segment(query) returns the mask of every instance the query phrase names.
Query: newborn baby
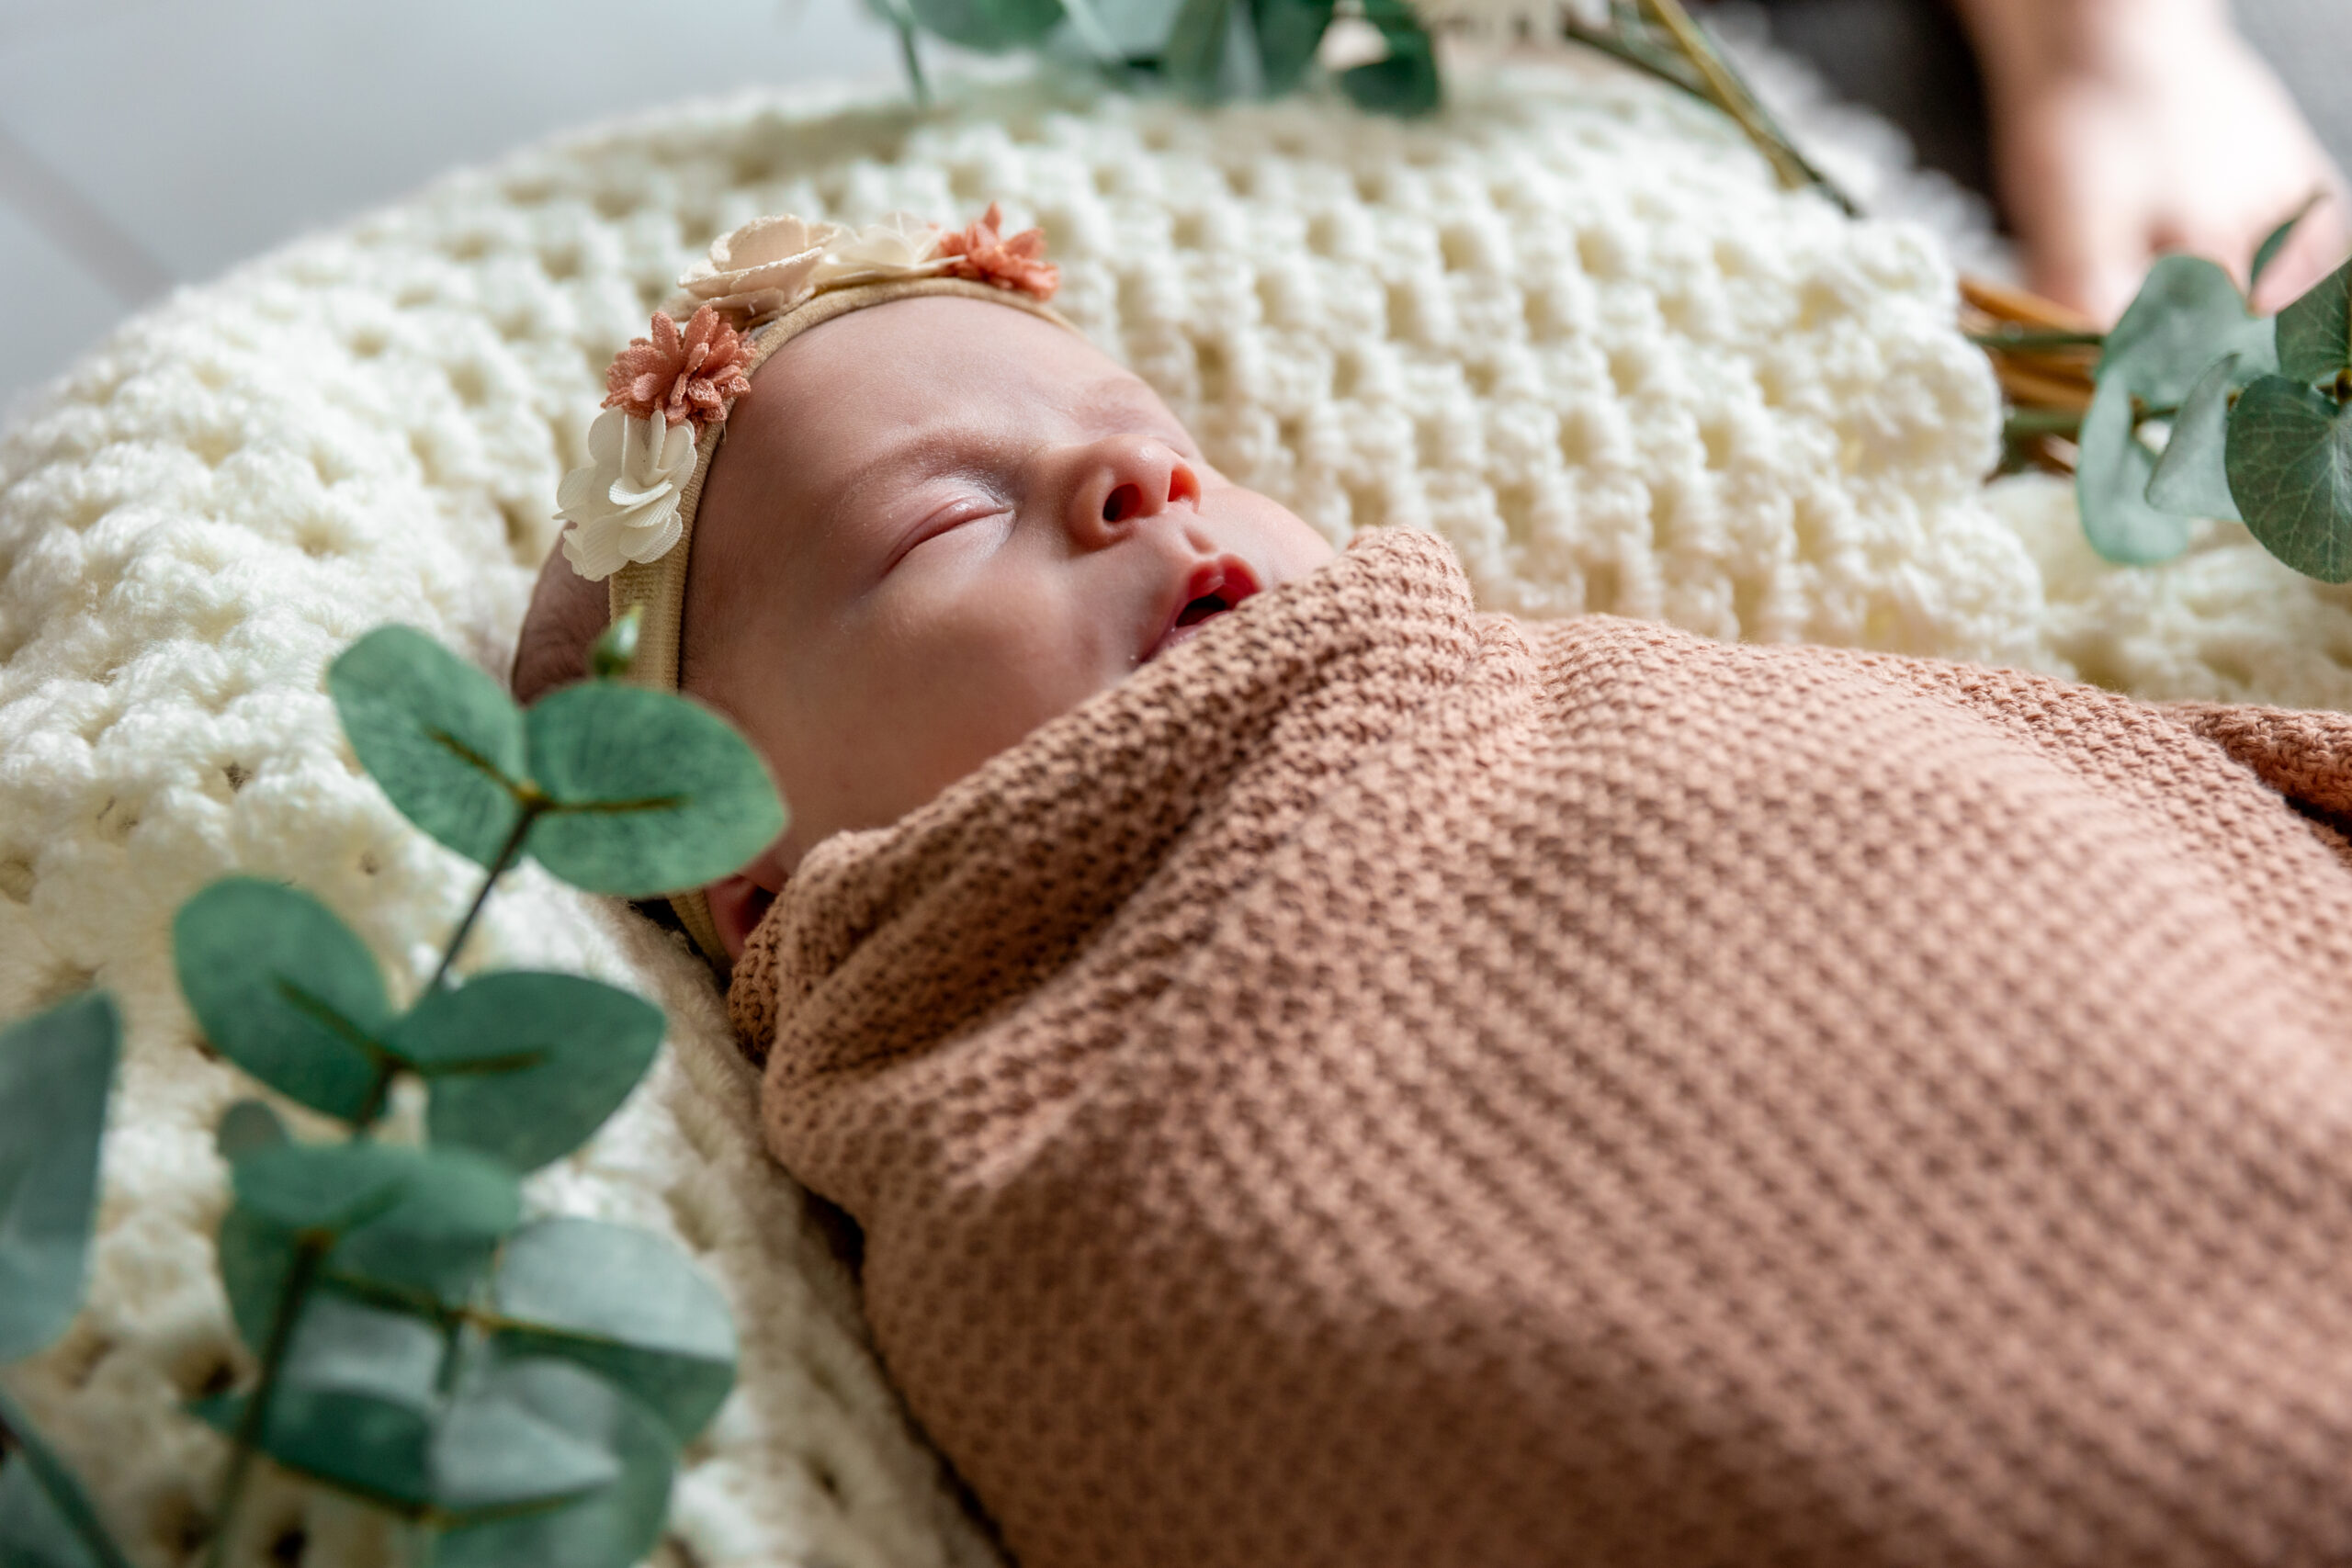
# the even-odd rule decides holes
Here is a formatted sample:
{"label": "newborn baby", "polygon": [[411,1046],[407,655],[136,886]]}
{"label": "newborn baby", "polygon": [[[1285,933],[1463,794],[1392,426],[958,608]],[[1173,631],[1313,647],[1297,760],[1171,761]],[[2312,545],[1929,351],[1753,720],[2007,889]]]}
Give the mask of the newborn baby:
{"label": "newborn baby", "polygon": [[[842,830],[888,825],[1035,728],[1186,640],[1210,619],[1329,560],[1331,547],[1284,507],[1219,475],[1153,390],[1065,326],[976,299],[914,297],[843,315],[786,343],[736,415],[705,482],[687,589],[680,687],[725,713],[769,761],[793,818],[786,837],[752,866],[706,891],[718,932],[732,957],[808,846]],[[555,553],[544,570],[516,668],[523,700],[579,673],[585,646],[605,619],[605,595]]]}
{"label": "newborn baby", "polygon": [[1606,616],[1538,626],[1477,611],[1448,547],[1425,534],[1373,535],[1339,556],[1283,508],[1218,476],[1156,397],[1040,308],[1039,242],[1000,234],[994,219],[929,246],[794,231],[724,240],[687,288],[734,308],[747,337],[703,312],[625,351],[517,660],[522,695],[567,675],[608,613],[644,607],[651,672],[727,712],[767,757],[795,813],[790,833],[751,868],[681,903],[699,941],[733,963],[729,1011],[763,1072],[763,1124],[781,1162],[862,1228],[861,1289],[878,1349],[910,1407],[1025,1568],[1486,1564],[2327,1562],[2352,1551],[2352,724],[2334,716],[2145,705],[2040,677],[1828,649],[1727,646]]}

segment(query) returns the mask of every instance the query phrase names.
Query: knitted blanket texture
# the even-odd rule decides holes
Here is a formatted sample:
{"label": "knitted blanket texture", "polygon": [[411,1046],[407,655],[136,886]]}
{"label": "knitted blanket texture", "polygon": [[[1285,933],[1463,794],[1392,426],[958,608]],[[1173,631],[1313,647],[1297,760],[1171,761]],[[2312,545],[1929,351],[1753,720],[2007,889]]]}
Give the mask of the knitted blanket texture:
{"label": "knitted blanket texture", "polygon": [[[476,869],[410,829],[355,765],[322,683],[333,655],[379,623],[415,624],[493,671],[505,670],[564,468],[581,463],[605,365],[714,236],[768,211],[865,222],[894,209],[967,220],[994,199],[1048,231],[1071,319],[1162,391],[1220,469],[1280,499],[1338,542],[1378,524],[1430,528],[1452,540],[1484,605],[1539,616],[1606,610],[1747,640],[1808,639],[2084,673],[2142,694],[2352,706],[2352,598],[2278,568],[2237,529],[2215,530],[2177,566],[2127,573],[2088,559],[2060,489],[1979,487],[1996,450],[1997,396],[1984,361],[1953,330],[1951,272],[1923,234],[1786,194],[1721,118],[1611,67],[1577,63],[1453,74],[1442,114],[1401,123],[1311,99],[1215,109],[1012,85],[949,92],[937,106],[808,88],[683,107],[522,152],[175,296],[27,401],[0,437],[0,1020],[103,984],[128,1016],[86,1311],[54,1351],[0,1374],[72,1459],[141,1567],[187,1562],[203,1540],[222,1448],[180,1404],[251,1366],[229,1323],[211,1255],[226,1190],[211,1132],[249,1082],[206,1051],[177,993],[168,937],[173,912],[212,878],[240,871],[300,883],[364,934],[402,996],[421,985],[475,889]],[[873,1362],[853,1290],[797,1190],[762,1149],[746,1072],[702,967],[641,922],[524,867],[492,903],[463,964],[582,972],[652,996],[672,1021],[657,1073],[592,1145],[531,1181],[530,1204],[663,1229],[727,1291],[744,1342],[739,1391],[683,1464],[662,1560],[711,1567],[977,1568],[994,1561]],[[367,1568],[394,1550],[379,1517],[265,1472],[232,1562]]]}
{"label": "knitted blanket texture", "polygon": [[2323,1563],[2352,1553],[2352,847],[2303,815],[2352,807],[2352,719],[2262,709],[2161,708],[2046,678],[1826,649],[1736,648],[1609,616],[1536,626],[1479,612],[1442,541],[1393,534],[1241,608],[891,827],[817,845],[752,940],[729,998],[736,1024],[766,1057],[763,1119],[777,1156],[864,1226],[863,1296],[887,1367],[1026,1568],[1426,1568],[1430,1564]]}

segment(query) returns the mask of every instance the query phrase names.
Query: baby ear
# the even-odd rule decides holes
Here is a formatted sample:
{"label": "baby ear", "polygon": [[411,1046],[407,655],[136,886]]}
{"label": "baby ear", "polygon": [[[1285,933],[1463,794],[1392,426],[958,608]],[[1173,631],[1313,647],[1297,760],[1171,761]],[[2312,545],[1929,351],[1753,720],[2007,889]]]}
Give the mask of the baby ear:
{"label": "baby ear", "polygon": [[750,937],[780,892],[787,877],[781,865],[780,845],[773,846],[742,870],[707,885],[703,890],[716,931],[730,961],[739,959]]}

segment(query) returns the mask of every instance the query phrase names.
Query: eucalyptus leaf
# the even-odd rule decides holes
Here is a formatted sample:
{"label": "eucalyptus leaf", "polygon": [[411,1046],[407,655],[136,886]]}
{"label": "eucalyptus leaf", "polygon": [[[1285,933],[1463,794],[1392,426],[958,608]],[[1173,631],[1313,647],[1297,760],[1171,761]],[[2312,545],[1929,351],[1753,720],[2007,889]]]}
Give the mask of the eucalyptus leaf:
{"label": "eucalyptus leaf", "polygon": [[216,1261],[234,1325],[242,1340],[256,1354],[262,1353],[268,1341],[285,1276],[293,1264],[297,1244],[295,1234],[242,1207],[232,1207],[223,1218],[216,1236]]}
{"label": "eucalyptus leaf", "polygon": [[[325,1293],[309,1297],[292,1335],[255,1446],[283,1465],[411,1516],[430,1506],[429,1445],[437,1411],[445,1339],[435,1325],[409,1315]],[[236,1433],[244,1418],[250,1395],[228,1395],[197,1401],[190,1409],[223,1432]]]}
{"label": "eucalyptus leaf", "polygon": [[253,1098],[233,1102],[216,1129],[215,1146],[223,1158],[232,1164],[243,1156],[289,1143],[291,1137],[277,1114],[266,1102]]}
{"label": "eucalyptus leaf", "polygon": [[627,991],[569,975],[504,972],[481,976],[458,988],[429,994],[388,1032],[386,1044],[431,1082],[428,1129],[435,1145],[466,1146],[497,1157],[518,1170],[531,1170],[574,1149],[615,1111],[650,1065],[665,1030],[662,1010]]}
{"label": "eucalyptus leaf", "polygon": [[453,1404],[435,1437],[432,1458],[435,1484],[435,1501],[439,1510],[460,1516],[508,1511],[518,1507],[574,1499],[621,1479],[621,1465],[610,1453],[570,1425],[557,1425],[547,1418],[509,1375],[492,1382]]}
{"label": "eucalyptus leaf", "polygon": [[367,635],[342,654],[329,670],[328,686],[357,759],[404,816],[433,838],[485,866],[492,865],[519,818],[516,786],[524,774],[526,750],[523,716],[495,680],[422,633],[404,626],[385,626]]}
{"label": "eucalyptus leaf", "polygon": [[576,1366],[555,1360],[531,1359],[506,1362],[486,1384],[486,1391],[535,1418],[541,1427],[571,1434],[608,1458],[620,1473],[613,1482],[565,1506],[489,1520],[447,1530],[435,1540],[435,1568],[630,1568],[653,1549],[666,1516],[676,1457],[670,1432],[632,1397]]}
{"label": "eucalyptus leaf", "polygon": [[[570,1427],[547,1419],[540,1402],[509,1378],[464,1375],[464,1342],[448,1339],[431,1323],[391,1310],[327,1293],[310,1299],[292,1337],[257,1444],[281,1464],[409,1516],[461,1517],[559,1506],[622,1480],[625,1467],[609,1450],[595,1422]],[[247,1395],[198,1402],[198,1415],[233,1433],[247,1409]]]}
{"label": "eucalyptus leaf", "polygon": [[957,45],[984,52],[999,52],[1040,39],[1064,17],[1059,0],[906,0],[910,11],[921,27]]}
{"label": "eucalyptus leaf", "polygon": [[2186,516],[2243,521],[2229,488],[2226,463],[2227,423],[2233,395],[2253,378],[2245,355],[2232,355],[2216,363],[2196,385],[2172,424],[2171,435],[2147,488],[2145,501],[2159,511]]}
{"label": "eucalyptus leaf", "polygon": [[220,1273],[240,1333],[257,1351],[265,1344],[287,1272],[305,1235],[329,1244],[321,1264],[318,1291],[364,1293],[378,1305],[401,1306],[421,1314],[462,1305],[520,1217],[520,1191],[511,1171],[500,1161],[463,1149],[396,1147],[367,1143],[271,1148],[248,1156],[235,1168],[239,1202],[223,1220],[217,1245]]}
{"label": "eucalyptus leaf", "polygon": [[520,1222],[520,1190],[513,1171],[502,1162],[468,1149],[434,1146],[401,1152],[412,1156],[414,1165],[395,1203],[346,1234],[323,1260],[329,1280],[351,1280],[429,1299],[449,1308],[463,1304],[492,1262],[500,1244]]}
{"label": "eucalyptus leaf", "polygon": [[2284,376],[2257,378],[2243,394],[2228,423],[2227,468],[2230,486],[2250,531],[2272,553],[2302,574],[2331,583],[2352,580],[2352,412],[2333,396]]}
{"label": "eucalyptus leaf", "polygon": [[1090,8],[1098,27],[1107,36],[1118,57],[1130,61],[1159,56],[1164,49],[1173,28],[1182,0],[1091,0]]}
{"label": "eucalyptus leaf", "polygon": [[1334,0],[1253,0],[1250,10],[1267,91],[1277,95],[1293,90],[1314,63],[1319,45],[1335,14]]}
{"label": "eucalyptus leaf", "polygon": [[2177,409],[2209,366],[2227,354],[2255,351],[2258,341],[2270,335],[2269,323],[2252,316],[2233,279],[2220,265],[2199,257],[2167,255],[2156,261],[2134,300],[2109,336],[2096,374],[2101,389],[2119,378],[2152,410]]}
{"label": "eucalyptus leaf", "polygon": [[2250,268],[2248,292],[2254,292],[2270,267],[2284,250],[2301,223],[2324,197],[2324,193],[2316,191],[2264,240],[2254,255]]}
{"label": "eucalyptus leaf", "polygon": [[0,1031],[0,1363],[31,1355],[52,1342],[70,1324],[81,1297],[96,1198],[99,1155],[107,1100],[119,1052],[119,1019],[109,997],[89,992]]}
{"label": "eucalyptus leaf", "polygon": [[1231,32],[1233,0],[1182,0],[1172,20],[1162,55],[1162,67],[1171,83],[1198,96],[1215,93],[1223,75],[1225,52]]}
{"label": "eucalyptus leaf", "polygon": [[253,1150],[232,1166],[232,1181],[238,1204],[267,1222],[296,1233],[331,1239],[387,1211],[398,1201],[417,1163],[417,1151],[370,1142],[357,1141],[325,1145],[288,1144]]}
{"label": "eucalyptus leaf", "polygon": [[107,1533],[85,1493],[60,1456],[50,1446],[26,1413],[0,1389],[0,1421],[15,1438],[15,1450],[0,1457],[0,1564],[7,1568],[130,1568],[127,1559]]}
{"label": "eucalyptus leaf", "polygon": [[564,689],[534,705],[526,716],[530,771],[553,805],[530,830],[527,848],[551,874],[589,891],[639,897],[701,886],[744,866],[782,833],[787,818],[765,767],[750,745],[718,716],[681,695],[594,681]]}
{"label": "eucalyptus leaf", "polygon": [[557,1217],[536,1221],[514,1235],[502,1255],[492,1292],[496,1312],[510,1323],[496,1337],[509,1353],[560,1356],[589,1368],[635,1395],[662,1418],[681,1446],[701,1431],[732,1386],[737,1348],[735,1331],[724,1301],[676,1245],[652,1233],[579,1218]]}
{"label": "eucalyptus leaf", "polygon": [[212,1045],[254,1077],[311,1108],[347,1121],[361,1115],[375,1090],[379,1071],[372,1043],[393,1014],[374,959],[361,941],[320,901],[298,890],[259,879],[234,877],[212,884],[181,907],[173,925],[179,986]]}
{"label": "eucalyptus leaf", "polygon": [[2123,377],[2102,378],[2081,426],[2075,483],[2082,525],[2087,541],[2104,558],[2122,564],[2151,564],[2173,558],[2188,547],[2190,521],[2151,507],[2147,496],[2157,457],[2138,437],[2131,386]]}
{"label": "eucalyptus leaf", "polygon": [[2280,312],[2277,321],[2277,355],[2281,377],[2308,385],[2331,382],[2352,366],[2352,263],[2348,263]]}
{"label": "eucalyptus leaf", "polygon": [[48,1492],[35,1477],[31,1466],[19,1458],[0,1465],[0,1568],[97,1568],[98,1560],[74,1530]]}
{"label": "eucalyptus leaf", "polygon": [[1363,15],[1379,29],[1388,52],[1385,59],[1342,72],[1339,80],[1343,90],[1362,108],[1408,117],[1430,111],[1438,106],[1442,92],[1432,40],[1410,6],[1401,0],[1363,0]]}

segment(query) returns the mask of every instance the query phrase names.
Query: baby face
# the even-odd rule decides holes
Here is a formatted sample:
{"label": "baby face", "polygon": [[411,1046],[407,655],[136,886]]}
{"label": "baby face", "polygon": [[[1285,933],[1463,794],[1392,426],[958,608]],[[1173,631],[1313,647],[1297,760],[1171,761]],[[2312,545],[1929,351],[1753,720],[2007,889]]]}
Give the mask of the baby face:
{"label": "baby face", "polygon": [[1157,395],[1080,338],[1027,312],[981,301],[930,296],[855,311],[808,332],[778,350],[735,408],[704,484],[689,573],[683,684],[740,726],[771,765],[794,816],[787,836],[744,873],[707,890],[720,934],[735,951],[807,847],[835,831],[888,825],[1029,733],[1186,640],[1207,620],[1328,560],[1331,548],[1293,513],[1217,474]]}

